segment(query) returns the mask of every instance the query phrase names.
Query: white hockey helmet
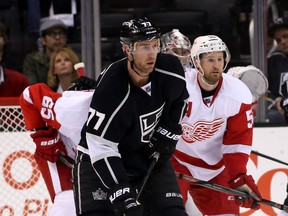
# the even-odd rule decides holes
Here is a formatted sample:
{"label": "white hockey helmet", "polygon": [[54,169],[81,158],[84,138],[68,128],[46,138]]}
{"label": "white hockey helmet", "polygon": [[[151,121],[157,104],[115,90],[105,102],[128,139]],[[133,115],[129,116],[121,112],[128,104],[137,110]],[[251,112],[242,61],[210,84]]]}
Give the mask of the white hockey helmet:
{"label": "white hockey helmet", "polygon": [[161,52],[164,53],[171,54],[179,58],[179,59],[184,67],[185,66],[189,64],[191,60],[190,56],[191,54],[191,43],[188,37],[184,35],[177,29],[173,29],[172,31],[166,33],[161,36],[161,42],[162,46],[161,47]]}
{"label": "white hockey helmet", "polygon": [[228,64],[230,60],[231,56],[229,51],[226,45],[218,36],[214,35],[207,35],[205,36],[200,36],[195,39],[191,50],[191,57],[194,65],[200,65],[200,55],[206,53],[216,52],[223,51],[225,54],[225,65],[223,69],[223,71],[224,71]]}

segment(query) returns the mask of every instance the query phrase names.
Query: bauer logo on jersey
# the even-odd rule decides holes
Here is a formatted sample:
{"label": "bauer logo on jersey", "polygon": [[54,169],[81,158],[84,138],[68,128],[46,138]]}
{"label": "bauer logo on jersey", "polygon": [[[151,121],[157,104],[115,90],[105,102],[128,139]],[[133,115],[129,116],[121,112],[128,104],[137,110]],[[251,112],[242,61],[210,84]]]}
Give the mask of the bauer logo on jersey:
{"label": "bauer logo on jersey", "polygon": [[224,123],[224,119],[220,118],[218,118],[212,121],[197,121],[194,125],[190,125],[185,123],[182,123],[183,134],[182,135],[182,139],[188,143],[193,143],[196,141],[200,141],[200,142],[208,139],[218,132],[223,125]]}
{"label": "bauer logo on jersey", "polygon": [[152,112],[139,116],[139,119],[141,131],[141,141],[145,143],[150,143],[150,139],[155,128],[159,121],[163,111],[164,103],[160,108]]}

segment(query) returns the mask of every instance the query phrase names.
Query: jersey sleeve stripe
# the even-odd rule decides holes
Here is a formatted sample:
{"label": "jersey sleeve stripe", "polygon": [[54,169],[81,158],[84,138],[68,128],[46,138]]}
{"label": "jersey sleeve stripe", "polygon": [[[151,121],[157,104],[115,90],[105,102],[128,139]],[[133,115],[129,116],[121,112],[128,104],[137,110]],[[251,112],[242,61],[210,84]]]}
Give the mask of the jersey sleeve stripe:
{"label": "jersey sleeve stripe", "polygon": [[30,94],[29,87],[27,87],[23,92],[23,96],[25,100],[31,104],[33,104],[33,102],[30,96]]}
{"label": "jersey sleeve stripe", "polygon": [[224,145],[222,146],[222,150],[223,154],[232,153],[238,153],[236,152],[243,153],[249,155],[251,151],[251,146],[244,145],[240,144],[235,144],[237,145]]}
{"label": "jersey sleeve stripe", "polygon": [[112,114],[107,123],[105,126],[105,127],[102,132],[101,136],[102,138],[105,134],[110,124],[117,113],[121,108],[127,100],[130,94],[130,84],[128,84],[128,90],[126,95],[122,101]]}
{"label": "jersey sleeve stripe", "polygon": [[[106,158],[111,157],[119,157],[120,159],[121,155],[119,153],[115,152],[109,152],[104,154],[98,155],[96,156],[98,157],[93,157],[91,160],[92,163],[94,164],[94,163],[103,159],[105,160]],[[106,163],[108,162],[106,161],[105,161]]]}

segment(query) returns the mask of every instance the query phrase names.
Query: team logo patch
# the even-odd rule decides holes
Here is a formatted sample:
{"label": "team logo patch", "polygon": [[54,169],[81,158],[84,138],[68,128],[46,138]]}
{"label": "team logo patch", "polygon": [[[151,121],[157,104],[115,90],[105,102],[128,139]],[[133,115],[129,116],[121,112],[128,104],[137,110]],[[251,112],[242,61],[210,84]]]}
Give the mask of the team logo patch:
{"label": "team logo patch", "polygon": [[94,200],[106,200],[107,198],[107,193],[102,190],[103,189],[99,188],[94,192],[92,190],[92,195]]}
{"label": "team logo patch", "polygon": [[225,121],[221,118],[218,118],[214,120],[209,122],[210,121],[197,121],[194,125],[190,125],[185,123],[182,123],[183,134],[182,135],[182,139],[188,143],[193,143],[196,141],[203,141],[208,139],[218,132],[219,130],[222,126],[224,122]]}
{"label": "team logo patch", "polygon": [[156,125],[157,125],[160,120],[160,118],[162,114],[165,103],[160,107],[160,108],[152,112],[139,116],[139,119],[141,131],[141,141],[145,143],[149,143],[154,130]]}

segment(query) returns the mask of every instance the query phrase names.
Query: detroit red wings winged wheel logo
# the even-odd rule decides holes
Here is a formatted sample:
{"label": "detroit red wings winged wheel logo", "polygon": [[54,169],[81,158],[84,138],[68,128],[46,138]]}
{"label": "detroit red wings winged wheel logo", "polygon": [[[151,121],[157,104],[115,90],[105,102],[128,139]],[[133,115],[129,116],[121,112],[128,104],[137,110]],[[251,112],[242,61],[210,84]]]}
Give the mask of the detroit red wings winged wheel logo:
{"label": "detroit red wings winged wheel logo", "polygon": [[182,139],[188,143],[193,143],[196,141],[203,141],[208,139],[218,132],[222,125],[223,125],[224,121],[222,118],[218,118],[212,121],[198,121],[193,125],[185,124],[187,123],[182,123],[183,134],[182,135]]}

